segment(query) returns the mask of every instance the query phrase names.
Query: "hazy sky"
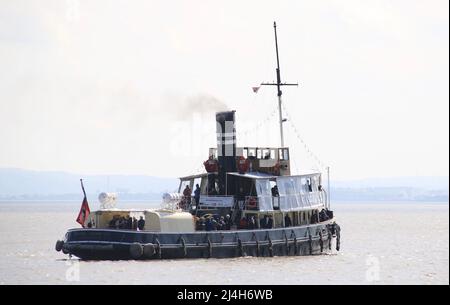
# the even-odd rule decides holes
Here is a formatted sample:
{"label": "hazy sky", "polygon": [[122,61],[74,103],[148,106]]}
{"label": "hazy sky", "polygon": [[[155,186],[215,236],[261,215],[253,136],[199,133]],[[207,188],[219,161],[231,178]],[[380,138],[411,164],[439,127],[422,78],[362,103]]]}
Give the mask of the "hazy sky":
{"label": "hazy sky", "polygon": [[449,139],[449,1],[377,1],[373,0],[283,1],[36,1],[0,0],[0,167],[16,167],[40,170],[61,170],[79,173],[111,173],[174,176],[184,175],[200,169],[208,148],[215,145],[214,110],[237,109],[238,145],[278,145],[278,132],[274,110],[277,105],[275,87],[264,87],[255,95],[250,88],[260,82],[275,80],[275,61],[272,21],[277,20],[283,81],[300,82],[299,88],[284,88],[283,99],[291,121],[285,124],[287,145],[291,147],[294,172],[315,165],[293,131],[292,125],[296,126],[307,145],[325,164],[330,165],[334,179],[343,179],[386,176],[448,175]]}

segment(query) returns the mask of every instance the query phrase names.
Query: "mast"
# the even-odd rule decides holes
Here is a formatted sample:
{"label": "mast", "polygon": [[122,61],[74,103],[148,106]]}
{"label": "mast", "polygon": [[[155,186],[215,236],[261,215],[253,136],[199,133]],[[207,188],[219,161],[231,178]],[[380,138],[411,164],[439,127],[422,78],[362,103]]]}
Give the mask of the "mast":
{"label": "mast", "polygon": [[286,120],[287,119],[283,119],[282,110],[282,100],[281,96],[282,96],[281,86],[298,86],[298,83],[283,83],[281,82],[279,58],[278,45],[277,37],[276,22],[274,22],[275,45],[276,49],[276,54],[277,66],[276,70],[277,82],[275,83],[261,83],[262,86],[267,85],[276,85],[277,87],[278,104],[279,108],[279,114],[280,136],[280,141],[281,147],[284,147],[284,141],[283,124]]}

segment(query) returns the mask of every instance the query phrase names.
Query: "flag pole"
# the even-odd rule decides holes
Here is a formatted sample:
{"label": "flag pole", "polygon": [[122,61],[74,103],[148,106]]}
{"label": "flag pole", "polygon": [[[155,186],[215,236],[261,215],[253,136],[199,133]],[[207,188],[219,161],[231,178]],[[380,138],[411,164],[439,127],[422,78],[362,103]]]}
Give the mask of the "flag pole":
{"label": "flag pole", "polygon": [[88,203],[86,194],[83,183],[82,179],[80,179],[80,182],[81,186],[84,196],[84,198],[81,205],[80,211],[78,215],[76,220],[83,228],[85,227],[84,225],[86,221],[89,217],[90,211]]}
{"label": "flag pole", "polygon": [[[264,83],[264,82],[259,85],[263,86],[267,86],[268,85],[273,86],[277,86],[278,106],[279,114],[280,136],[280,141],[281,147],[284,147],[284,142],[283,123],[287,120],[283,118],[282,111],[282,97],[281,99],[282,94],[281,87],[284,86],[298,86],[298,83],[282,83],[281,80],[280,66],[279,62],[278,43],[277,36],[276,23],[275,21],[273,25],[274,29],[275,39],[276,56],[277,66],[276,70],[277,82],[275,83]],[[254,91],[256,94],[255,90]]]}
{"label": "flag pole", "polygon": [[80,179],[81,187],[85,198],[86,196],[87,198],[83,183],[83,181],[84,180]]}

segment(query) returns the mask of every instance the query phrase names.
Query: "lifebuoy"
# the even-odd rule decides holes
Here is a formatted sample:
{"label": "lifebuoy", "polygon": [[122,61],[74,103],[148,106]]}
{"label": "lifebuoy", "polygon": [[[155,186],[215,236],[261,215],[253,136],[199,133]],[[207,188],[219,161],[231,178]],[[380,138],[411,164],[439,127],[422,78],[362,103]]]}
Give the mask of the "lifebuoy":
{"label": "lifebuoy", "polygon": [[218,170],[218,164],[217,160],[211,158],[207,160],[202,164],[205,166],[205,170],[209,173],[213,172],[217,172]]}
{"label": "lifebuoy", "polygon": [[277,162],[272,168],[272,170],[275,175],[279,175],[280,174],[280,170],[281,166],[280,162]]}
{"label": "lifebuoy", "polygon": [[134,259],[139,259],[143,254],[143,246],[139,243],[132,243],[129,248],[130,256]]}
{"label": "lifebuoy", "polygon": [[59,252],[60,251],[63,249],[64,241],[60,240],[59,239],[56,243],[55,248],[55,250]]}
{"label": "lifebuoy", "polygon": [[250,166],[250,160],[249,160],[242,156],[239,156],[237,162],[237,166],[239,173],[244,173],[248,171]]}
{"label": "lifebuoy", "polygon": [[150,258],[156,253],[155,246],[154,244],[150,243],[143,245],[143,253],[146,258]]}
{"label": "lifebuoy", "polygon": [[254,209],[258,208],[257,207],[257,201],[255,197],[250,197],[247,201],[247,208]]}

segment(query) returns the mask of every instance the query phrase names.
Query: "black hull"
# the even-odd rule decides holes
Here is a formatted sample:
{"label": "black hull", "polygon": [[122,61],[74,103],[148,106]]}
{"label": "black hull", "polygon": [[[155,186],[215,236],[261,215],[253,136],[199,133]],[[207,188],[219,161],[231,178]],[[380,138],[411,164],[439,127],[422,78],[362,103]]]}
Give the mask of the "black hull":
{"label": "black hull", "polygon": [[228,231],[218,231],[183,233],[170,233],[100,229],[72,229],[68,231],[64,243],[57,244],[57,249],[85,260],[112,260],[145,259],[211,258],[228,258],[244,256],[259,256],[263,257],[278,256],[310,255],[331,252],[332,240],[336,236],[336,249],[339,250],[340,244],[340,227],[336,224],[329,221],[323,223],[286,228]]}

